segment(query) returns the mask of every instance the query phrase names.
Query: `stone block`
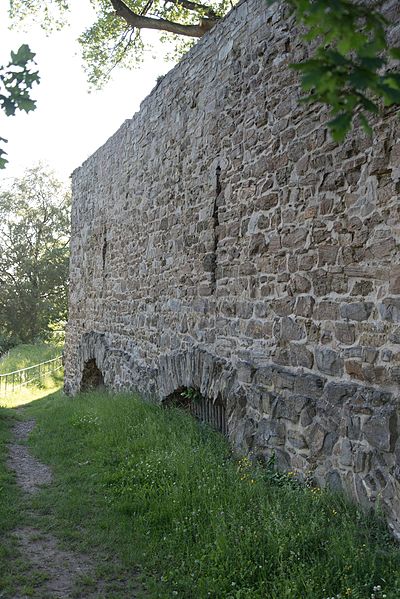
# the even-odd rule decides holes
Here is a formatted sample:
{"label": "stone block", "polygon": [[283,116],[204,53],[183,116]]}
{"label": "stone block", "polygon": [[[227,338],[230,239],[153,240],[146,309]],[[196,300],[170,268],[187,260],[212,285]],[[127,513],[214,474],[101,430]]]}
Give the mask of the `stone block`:
{"label": "stone block", "polygon": [[313,297],[309,295],[304,296],[299,296],[296,301],[294,311],[296,315],[308,318],[312,315],[315,303],[315,301]]}
{"label": "stone block", "polygon": [[314,292],[316,296],[324,296],[330,293],[332,289],[332,275],[322,269],[318,270],[312,272],[311,275],[313,283]]}
{"label": "stone block", "polygon": [[316,320],[337,320],[339,317],[339,304],[331,301],[321,301],[316,305],[314,309],[313,316]]}
{"label": "stone block", "polygon": [[293,319],[289,317],[283,317],[281,320],[280,332],[279,337],[280,339],[285,341],[294,340],[298,341],[305,338],[306,336],[305,330],[303,325],[297,322]]}
{"label": "stone block", "polygon": [[300,422],[301,426],[305,428],[311,425],[313,422],[316,416],[316,410],[315,405],[310,403],[310,404],[306,405],[304,409],[302,411],[300,417]]}
{"label": "stone block", "polygon": [[295,374],[287,370],[281,370],[275,369],[274,373],[273,378],[274,385],[276,390],[279,391],[286,389],[293,390],[296,382],[297,378]]}
{"label": "stone block", "polygon": [[312,456],[318,455],[322,450],[327,433],[327,432],[319,423],[315,423],[312,427],[310,431],[310,439],[309,444]]}
{"label": "stone block", "polygon": [[257,443],[262,446],[275,448],[275,447],[284,445],[286,436],[286,432],[285,427],[283,423],[269,418],[262,418],[259,422],[255,436]]}
{"label": "stone block", "polygon": [[294,382],[293,388],[295,392],[313,399],[316,399],[322,396],[326,380],[318,375],[310,374],[297,373]]}
{"label": "stone block", "polygon": [[253,313],[253,303],[249,301],[244,301],[240,302],[237,302],[235,308],[235,313],[238,318],[247,319],[251,318]]}
{"label": "stone block", "polygon": [[288,430],[287,435],[287,439],[290,444],[291,445],[297,449],[307,449],[308,445],[304,435],[297,431],[293,430]]}
{"label": "stone block", "polygon": [[396,443],[398,435],[397,426],[397,419],[395,413],[387,415],[385,414],[377,414],[371,417],[363,426],[362,431],[366,439],[373,448],[384,451],[394,451],[394,447]]}
{"label": "stone block", "polygon": [[368,280],[364,280],[360,281],[357,281],[354,285],[351,292],[351,295],[358,295],[365,296],[369,294],[373,291],[373,285],[372,281]]}
{"label": "stone block", "polygon": [[400,344],[400,327],[398,327],[392,331],[389,335],[389,339],[392,343],[396,344]]}
{"label": "stone block", "polygon": [[289,349],[290,365],[297,367],[302,367],[310,369],[313,367],[314,359],[313,352],[308,349],[304,344],[298,344],[292,343]]}
{"label": "stone block", "polygon": [[251,363],[247,362],[239,362],[237,366],[237,378],[240,384],[241,383],[246,383],[248,384],[252,382],[253,377],[255,370],[254,366]]}
{"label": "stone block", "polygon": [[316,260],[316,255],[313,253],[308,253],[299,256],[299,268],[300,270],[309,271],[315,266],[317,259]]}
{"label": "stone block", "polygon": [[298,422],[301,413],[304,407],[310,402],[309,398],[303,396],[297,395],[292,395],[288,397],[279,396],[273,408],[273,417],[278,419],[283,418],[289,420],[293,422]]}
{"label": "stone block", "polygon": [[344,322],[337,322],[334,329],[336,338],[339,342],[345,345],[352,345],[355,341],[356,338],[355,333],[355,326],[347,322],[343,323]]}
{"label": "stone block", "polygon": [[343,373],[343,369],[344,361],[337,352],[325,347],[315,348],[315,354],[316,364],[319,370],[324,373],[334,376],[339,376]]}
{"label": "stone block", "polygon": [[318,248],[318,265],[319,267],[327,265],[332,265],[336,263],[339,247],[338,245],[323,245]]}
{"label": "stone block", "polygon": [[296,292],[299,293],[305,293],[309,292],[311,288],[311,284],[309,280],[304,276],[297,274],[295,274],[292,280],[293,286]]}
{"label": "stone block", "polygon": [[356,302],[352,303],[342,304],[340,308],[340,316],[345,319],[359,321],[363,321],[368,320],[372,312],[373,308],[373,302]]}
{"label": "stone block", "polygon": [[352,447],[352,443],[347,439],[342,439],[340,446],[339,460],[342,465],[348,467],[352,465],[354,459],[354,455]]}
{"label": "stone block", "polygon": [[295,303],[295,299],[292,297],[285,298],[274,300],[269,303],[273,311],[279,316],[288,316],[293,313]]}
{"label": "stone block", "polygon": [[382,303],[379,306],[379,312],[383,320],[394,322],[400,322],[400,298],[393,297],[389,297],[384,299]]}
{"label": "stone block", "polygon": [[332,491],[336,493],[342,493],[343,491],[343,486],[340,474],[338,471],[334,470],[327,473],[326,478],[327,487]]}
{"label": "stone block", "polygon": [[361,381],[364,381],[365,379],[362,363],[356,360],[346,360],[345,363],[345,370],[347,374]]}
{"label": "stone block", "polygon": [[340,410],[345,403],[354,401],[357,391],[357,387],[355,384],[343,383],[330,382],[325,386],[324,393],[324,398],[327,402],[333,406],[335,411]]}
{"label": "stone block", "polygon": [[254,382],[263,386],[264,387],[270,387],[273,385],[274,377],[275,372],[273,366],[266,366],[264,367],[257,368],[254,377]]}

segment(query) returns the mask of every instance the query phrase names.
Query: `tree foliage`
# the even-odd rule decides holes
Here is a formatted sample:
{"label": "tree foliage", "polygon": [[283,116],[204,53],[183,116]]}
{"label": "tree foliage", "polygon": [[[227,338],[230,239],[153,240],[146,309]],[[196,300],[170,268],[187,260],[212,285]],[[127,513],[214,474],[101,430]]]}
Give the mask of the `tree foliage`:
{"label": "tree foliage", "polygon": [[67,313],[67,293],[70,195],[63,190],[62,184],[41,166],[27,171],[24,177],[14,180],[10,186],[0,192],[0,336],[20,342],[33,342],[45,335],[54,324],[65,321]]}
{"label": "tree foliage", "polygon": [[[96,12],[96,21],[79,36],[89,81],[93,86],[100,86],[107,81],[114,66],[118,64],[129,68],[142,61],[147,45],[142,35],[143,29],[151,29],[161,31],[163,40],[172,39],[178,51],[187,49],[189,39],[191,44],[211,29],[233,4],[233,0],[205,0],[201,2],[185,0],[90,0]],[[10,0],[10,16],[14,20],[34,19],[47,30],[60,27],[66,20],[67,13],[72,9],[72,3],[68,0],[28,0]]]}
{"label": "tree foliage", "polygon": [[[27,112],[35,109],[36,105],[35,101],[30,96],[30,92],[34,83],[39,83],[39,77],[38,72],[31,70],[35,63],[33,60],[35,55],[30,49],[28,45],[24,44],[20,46],[17,52],[11,52],[10,62],[4,66],[0,66],[0,108],[4,111],[7,116],[14,116],[17,110],[23,110]],[[8,161],[4,157],[6,154],[5,150],[0,147],[0,169],[4,168]],[[7,143],[6,138],[0,137],[0,142]]]}
{"label": "tree foliage", "polygon": [[[330,107],[332,117],[328,125],[335,140],[341,141],[352,126],[353,118],[357,116],[366,131],[371,132],[370,115],[377,114],[383,106],[400,105],[400,49],[389,47],[385,31],[387,24],[378,9],[371,9],[366,2],[354,0],[286,0],[298,23],[304,25],[306,30],[305,39],[314,49],[309,60],[291,66],[301,73],[303,89],[307,92],[305,102],[326,104]],[[232,0],[204,0],[200,3],[193,0],[90,0],[97,14],[95,23],[81,34],[80,40],[90,83],[99,86],[107,80],[113,67],[117,64],[130,67],[142,59],[145,48],[142,32],[144,28],[162,30],[162,40],[171,35],[176,43],[178,52],[187,48],[187,43],[209,31],[233,4]],[[10,0],[10,13],[13,20],[35,19],[46,28],[59,27],[66,22],[65,13],[71,10],[71,2],[67,0]],[[284,0],[265,0],[271,4]]]}
{"label": "tree foliage", "polygon": [[369,115],[379,113],[381,106],[400,105],[400,72],[399,68],[400,48],[390,47],[387,40],[386,29],[388,24],[380,13],[365,4],[352,2],[348,0],[287,0],[296,17],[297,22],[305,25],[307,31],[304,37],[307,42],[315,43],[312,58],[291,66],[302,74],[302,89],[308,94],[303,100],[308,103],[318,102],[330,106],[332,119],[328,123],[333,139],[342,141],[351,127],[353,119],[357,115],[368,134],[372,132]]}

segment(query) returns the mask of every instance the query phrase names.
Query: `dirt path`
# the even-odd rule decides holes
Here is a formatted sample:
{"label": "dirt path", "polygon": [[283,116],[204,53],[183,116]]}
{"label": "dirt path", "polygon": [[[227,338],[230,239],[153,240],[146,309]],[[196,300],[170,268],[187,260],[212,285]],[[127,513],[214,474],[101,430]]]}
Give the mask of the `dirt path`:
{"label": "dirt path", "polygon": [[[58,540],[53,536],[35,527],[23,527],[14,531],[13,535],[17,542],[22,559],[31,565],[38,574],[37,579],[39,581],[35,587],[33,596],[42,599],[63,599],[73,597],[81,597],[87,599],[106,597],[102,591],[103,587],[103,581],[96,581],[89,591],[82,591],[82,583],[88,580],[96,580],[96,564],[91,557],[65,550],[60,548]],[[51,484],[52,478],[52,473],[49,467],[35,459],[30,453],[26,443],[29,435],[35,427],[35,420],[31,420],[23,422],[19,422],[13,427],[14,441],[8,445],[9,455],[7,463],[8,467],[15,472],[17,483],[26,494],[33,495],[38,492],[43,485]],[[26,594],[17,594],[9,599],[29,599]],[[134,599],[135,595],[130,594],[128,599]]]}
{"label": "dirt path", "polygon": [[19,443],[27,440],[29,435],[35,427],[35,420],[29,420],[31,421],[19,422],[13,428],[14,437],[15,441],[8,446],[9,454],[7,462],[7,467],[15,472],[17,483],[24,491],[30,494],[34,494],[39,490],[42,485],[50,483],[52,479],[52,474],[49,467],[41,463],[31,456],[27,446]]}

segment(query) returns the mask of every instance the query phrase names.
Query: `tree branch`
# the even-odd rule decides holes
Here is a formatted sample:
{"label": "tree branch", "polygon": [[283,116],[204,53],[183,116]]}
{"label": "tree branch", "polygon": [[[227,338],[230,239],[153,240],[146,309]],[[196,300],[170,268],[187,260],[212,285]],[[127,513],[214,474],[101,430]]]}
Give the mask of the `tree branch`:
{"label": "tree branch", "polygon": [[179,5],[191,11],[202,12],[209,17],[214,20],[218,20],[219,18],[213,9],[209,6],[199,3],[193,2],[190,0],[167,0],[175,5]]}
{"label": "tree branch", "polygon": [[[121,0],[111,0],[112,5],[115,10],[117,16],[123,18],[130,27],[141,29],[145,28],[165,31],[179,35],[194,37],[201,37],[215,25],[217,19],[202,18],[200,24],[185,25],[164,19],[157,19],[136,14]],[[189,0],[182,0],[185,2],[189,2]]]}

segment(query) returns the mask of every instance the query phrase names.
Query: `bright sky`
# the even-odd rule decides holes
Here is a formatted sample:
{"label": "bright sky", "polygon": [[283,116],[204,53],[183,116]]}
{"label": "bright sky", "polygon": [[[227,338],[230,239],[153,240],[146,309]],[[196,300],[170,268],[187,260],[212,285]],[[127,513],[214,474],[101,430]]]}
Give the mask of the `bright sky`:
{"label": "bright sky", "polygon": [[[51,166],[60,178],[66,180],[75,169],[116,131],[125,119],[130,118],[139,108],[140,103],[154,87],[157,76],[165,74],[173,65],[164,61],[161,56],[162,50],[158,44],[159,58],[153,59],[150,55],[139,68],[131,71],[116,70],[112,80],[102,91],[89,92],[80,57],[77,36],[94,21],[90,0],[73,0],[72,22],[71,26],[48,37],[39,27],[31,25],[27,31],[10,31],[7,12],[8,0],[0,0],[0,64],[8,63],[11,49],[16,51],[22,43],[28,43],[32,51],[36,52],[36,59],[41,79],[40,86],[35,86],[32,96],[37,102],[37,109],[27,114],[19,111],[14,117],[6,117],[0,112],[0,137],[8,138],[8,144],[4,145],[9,162],[5,170],[0,171],[0,180],[21,175],[25,169],[41,161]],[[149,31],[156,41],[158,34]]]}

